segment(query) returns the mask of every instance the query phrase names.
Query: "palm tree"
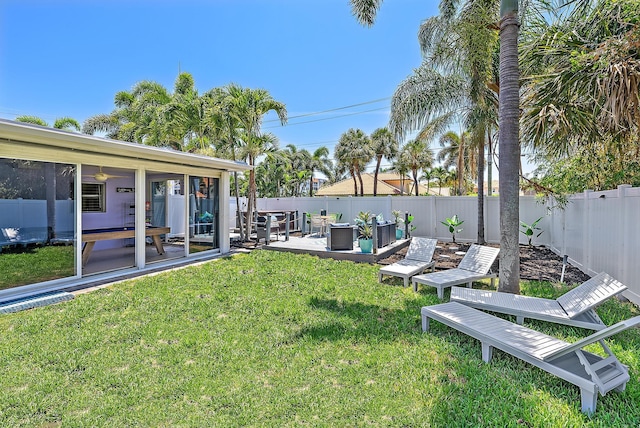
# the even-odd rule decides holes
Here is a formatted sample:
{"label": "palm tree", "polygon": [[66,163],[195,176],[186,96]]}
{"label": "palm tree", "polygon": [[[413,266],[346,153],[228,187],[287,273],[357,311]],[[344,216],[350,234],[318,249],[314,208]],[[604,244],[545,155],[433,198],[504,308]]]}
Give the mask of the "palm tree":
{"label": "palm tree", "polygon": [[519,227],[519,170],[520,160],[519,131],[519,78],[518,45],[519,26],[518,17],[518,0],[501,0],[500,7],[500,63],[499,70],[500,86],[499,109],[499,142],[500,164],[499,174],[500,190],[500,256],[499,291],[520,294]]}
{"label": "palm tree", "polygon": [[420,140],[412,140],[406,143],[401,152],[400,156],[403,160],[403,163],[408,166],[409,170],[411,170],[414,183],[415,196],[419,196],[419,185],[418,176],[419,178],[418,170],[425,169],[432,165],[434,159],[433,154],[424,141]]}
{"label": "palm tree", "polygon": [[442,166],[437,166],[439,167],[432,168],[431,171],[432,176],[435,178],[438,183],[439,190],[438,191],[438,195],[441,195],[441,191],[444,184],[445,183],[449,173],[446,168]]}
{"label": "palm tree", "polygon": [[393,160],[398,152],[399,146],[397,141],[387,127],[376,129],[371,135],[371,144],[375,154],[376,160],[376,165],[374,175],[373,196],[377,195],[378,174],[380,169],[381,162],[383,157],[389,160]]}
{"label": "palm tree", "polygon": [[[518,185],[520,158],[518,131],[519,101],[518,96],[518,0],[500,0],[500,101],[499,112],[500,134],[500,157],[501,161],[500,176],[501,189],[500,194],[500,225],[501,267],[503,256],[506,260],[504,269],[500,268],[500,287],[502,291],[519,293],[519,250],[518,239],[519,211]],[[477,93],[480,86],[468,81],[463,75],[444,75],[429,66],[419,68],[397,89],[392,102],[391,130],[401,136],[407,131],[419,128],[428,121],[432,112],[444,110],[463,103]],[[465,44],[450,43],[456,36],[455,29],[491,30],[490,21],[469,21],[469,25],[450,25],[460,2],[456,0],[441,0],[440,5],[443,20],[433,24],[443,24],[438,31],[420,32],[424,35],[438,37],[446,43],[432,46],[443,49],[430,50],[439,54],[440,58],[455,57],[454,53]],[[372,25],[382,1],[351,0],[352,12],[362,24]],[[486,6],[487,12],[495,2],[478,0],[465,2],[463,11],[473,11],[475,6]],[[492,55],[483,55],[482,50],[472,48],[464,52],[476,59]],[[474,72],[473,67],[468,67],[471,76],[480,77],[484,74]],[[440,69],[457,69],[448,61],[449,68],[441,64]],[[431,46],[420,41],[423,48]],[[476,36],[465,39],[473,42]],[[486,31],[478,35],[487,35],[490,31]],[[483,47],[481,42],[475,46]]]}
{"label": "palm tree", "polygon": [[[104,132],[106,137],[125,141],[141,143],[158,146],[170,145],[164,133],[164,116],[162,108],[171,101],[171,96],[164,86],[156,82],[148,81],[141,81],[136,84],[131,91],[121,91],[116,94],[114,100],[115,108],[110,114],[100,114],[90,117],[83,122],[82,133],[93,135],[97,132]],[[174,141],[172,147],[180,149],[181,145]]]}
{"label": "palm tree", "polygon": [[310,174],[309,181],[309,196],[313,196],[313,176],[315,171],[317,170],[328,176],[330,174],[332,163],[328,156],[329,152],[328,148],[321,146],[308,156],[306,167]]}
{"label": "palm tree", "polygon": [[[287,110],[284,104],[273,99],[269,92],[263,89],[249,89],[234,85],[230,87],[234,114],[237,118],[243,131],[241,135],[242,151],[250,166],[254,166],[256,158],[272,148],[275,142],[275,137],[270,134],[262,135],[261,128],[263,118],[269,111],[274,111],[278,116],[283,126],[287,120]],[[251,228],[251,220],[255,205],[256,195],[255,172],[252,168],[249,173],[249,188],[247,212],[246,235],[249,236]]]}
{"label": "palm tree", "polygon": [[471,150],[471,135],[467,132],[463,132],[459,135],[451,130],[440,137],[439,143],[442,148],[437,155],[436,160],[444,163],[445,168],[448,168],[455,164],[458,172],[458,178],[457,195],[465,195],[465,170],[469,169],[468,161]]}
{"label": "palm tree", "polygon": [[354,179],[354,197],[358,194],[357,178],[360,185],[360,196],[364,196],[363,182],[361,173],[372,159],[374,154],[369,138],[362,130],[352,128],[342,134],[335,149],[335,155],[339,161],[348,165],[350,173]]}

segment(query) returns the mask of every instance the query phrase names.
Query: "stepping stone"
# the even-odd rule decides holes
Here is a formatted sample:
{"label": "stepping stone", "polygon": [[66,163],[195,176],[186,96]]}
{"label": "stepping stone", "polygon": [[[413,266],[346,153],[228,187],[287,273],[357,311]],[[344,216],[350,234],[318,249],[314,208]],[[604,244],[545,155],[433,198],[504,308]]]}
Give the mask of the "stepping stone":
{"label": "stepping stone", "polygon": [[440,255],[440,258],[450,258],[450,256],[448,255]]}
{"label": "stepping stone", "polygon": [[451,246],[453,247],[449,247],[449,250],[454,251],[460,250],[459,249],[459,247]]}
{"label": "stepping stone", "polygon": [[466,253],[467,252],[460,251],[456,251],[455,254],[458,255],[464,256]]}

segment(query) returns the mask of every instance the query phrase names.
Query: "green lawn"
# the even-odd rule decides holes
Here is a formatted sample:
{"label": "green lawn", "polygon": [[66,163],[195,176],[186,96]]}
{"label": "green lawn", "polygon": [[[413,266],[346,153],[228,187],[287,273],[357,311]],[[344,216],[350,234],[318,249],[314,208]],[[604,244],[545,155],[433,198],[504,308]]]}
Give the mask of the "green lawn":
{"label": "green lawn", "polygon": [[[421,289],[419,294],[401,286],[401,280],[377,284],[377,266],[265,251],[254,252],[126,282],[80,296],[69,302],[0,317],[0,426],[66,427],[71,426],[143,427],[270,426],[454,426],[528,427],[637,426],[640,419],[640,330],[622,332],[608,343],[633,376],[625,392],[599,397],[597,413],[591,419],[580,412],[578,388],[497,350],[490,365],[482,362],[479,342],[433,321],[430,333],[421,332],[420,307],[439,303],[434,289]],[[632,305],[609,301],[598,311],[608,324],[639,314]],[[584,330],[538,322],[529,326],[572,341],[589,333]],[[558,295],[564,291],[547,283],[522,284],[525,293],[548,296]]]}
{"label": "green lawn", "polygon": [[26,248],[4,249],[0,254],[0,290],[17,286],[72,276],[75,274],[74,246],[30,246]]}

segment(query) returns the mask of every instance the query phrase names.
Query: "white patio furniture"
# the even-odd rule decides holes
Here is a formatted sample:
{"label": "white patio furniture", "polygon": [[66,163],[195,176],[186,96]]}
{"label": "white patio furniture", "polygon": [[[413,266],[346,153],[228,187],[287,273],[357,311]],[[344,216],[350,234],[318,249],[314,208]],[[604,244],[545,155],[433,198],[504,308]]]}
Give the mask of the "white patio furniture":
{"label": "white patio furniture", "polygon": [[429,268],[433,271],[435,267],[435,261],[432,260],[435,249],[437,243],[436,239],[417,237],[413,237],[410,244],[404,259],[384,267],[379,270],[379,282],[382,282],[383,275],[394,276],[403,278],[404,286],[408,286],[410,278],[415,275],[422,273]]}
{"label": "white patio furniture", "polygon": [[[596,409],[598,394],[604,395],[612,390],[623,392],[630,377],[627,367],[621,363],[605,343],[604,339],[636,325],[640,324],[640,315],[596,332],[574,343],[570,343],[494,316],[456,302],[450,302],[437,305],[423,307],[421,311],[423,331],[428,331],[431,318],[481,341],[482,348],[482,361],[491,362],[493,348],[499,349],[579,387],[581,392],[581,410],[586,413],[593,413]],[[599,344],[605,357],[586,351],[582,349],[595,343]]]}
{"label": "white patio furniture", "polygon": [[493,286],[496,274],[491,271],[491,267],[499,253],[499,248],[478,245],[474,244],[469,249],[459,264],[457,268],[436,272],[413,276],[412,281],[414,290],[417,291],[418,284],[425,284],[436,288],[437,292],[438,298],[443,299],[444,289],[457,285],[466,283],[468,287],[472,286],[473,281],[478,281],[483,279],[490,278]]}
{"label": "white patio furniture", "polygon": [[595,311],[595,308],[606,300],[627,289],[627,287],[607,274],[602,272],[555,300],[514,294],[456,287],[452,288],[450,300],[458,302],[474,308],[512,315],[516,316],[516,323],[522,324],[525,318],[530,318],[596,330],[607,328]]}

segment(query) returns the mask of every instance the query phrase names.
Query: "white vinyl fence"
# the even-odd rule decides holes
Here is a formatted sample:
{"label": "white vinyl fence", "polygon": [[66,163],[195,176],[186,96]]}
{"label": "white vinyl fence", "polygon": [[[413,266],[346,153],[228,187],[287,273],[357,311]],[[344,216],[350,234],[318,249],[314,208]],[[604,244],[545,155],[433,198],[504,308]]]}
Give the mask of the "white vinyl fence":
{"label": "white vinyl fence", "polygon": [[[572,196],[564,209],[554,208],[554,201],[543,205],[531,196],[520,196],[520,220],[528,224],[543,216],[538,226],[544,231],[541,236],[533,239],[533,245],[544,245],[559,255],[567,255],[570,263],[591,276],[604,271],[618,279],[630,288],[623,294],[636,304],[640,304],[640,263],[637,259],[640,252],[640,189],[622,185],[616,190],[597,192],[588,191]],[[392,210],[408,212],[414,216],[413,224],[417,229],[411,235],[433,237],[443,241],[451,241],[451,235],[441,222],[455,214],[465,223],[460,227],[464,230],[455,236],[458,242],[475,242],[477,238],[477,197],[413,196],[281,198],[258,198],[258,210],[297,210],[299,214],[324,210],[328,213],[342,213],[342,221],[351,223],[360,211],[369,211],[374,214],[382,214],[385,219],[393,219]],[[500,243],[499,221],[499,197],[485,197],[484,207],[485,227],[485,240],[490,243]],[[521,233],[519,243],[526,244],[528,239]]]}

